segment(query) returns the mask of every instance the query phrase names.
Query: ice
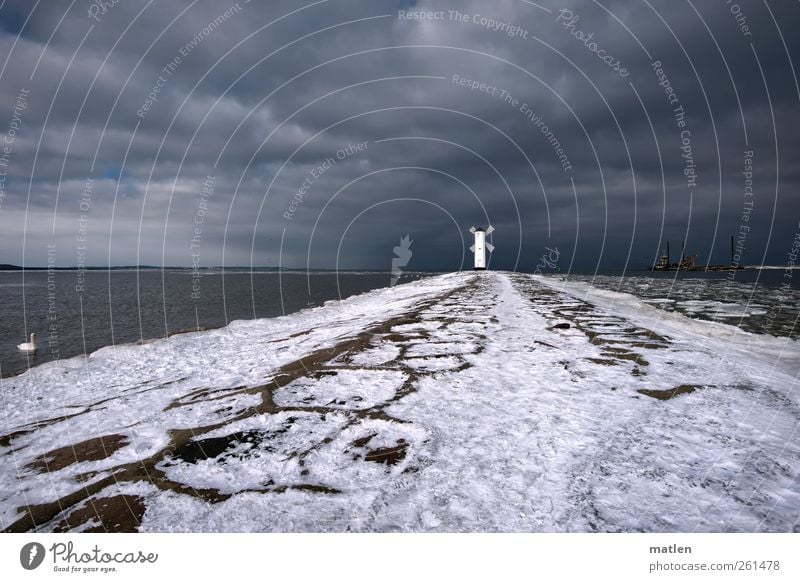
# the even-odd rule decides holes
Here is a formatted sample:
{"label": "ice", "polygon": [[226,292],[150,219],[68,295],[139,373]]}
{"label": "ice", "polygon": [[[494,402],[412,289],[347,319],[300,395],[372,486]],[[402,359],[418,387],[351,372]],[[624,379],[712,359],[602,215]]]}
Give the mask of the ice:
{"label": "ice", "polygon": [[678,307],[689,314],[694,313],[703,312],[712,318],[717,317],[728,317],[732,318],[749,317],[752,315],[763,315],[768,312],[764,309],[753,306],[745,306],[741,304],[707,300],[688,300],[675,303]]}

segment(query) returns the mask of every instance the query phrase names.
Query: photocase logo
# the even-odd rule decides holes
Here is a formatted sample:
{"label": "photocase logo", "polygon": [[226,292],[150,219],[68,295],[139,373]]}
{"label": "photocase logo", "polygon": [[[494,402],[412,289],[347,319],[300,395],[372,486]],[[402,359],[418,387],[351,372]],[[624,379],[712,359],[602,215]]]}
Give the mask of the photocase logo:
{"label": "photocase logo", "polygon": [[534,271],[534,275],[542,275],[542,269],[547,268],[553,270],[560,271],[560,267],[557,265],[560,257],[560,252],[557,247],[552,249],[548,247],[545,247],[546,252],[542,256]]}
{"label": "photocase logo", "polygon": [[407,234],[400,239],[400,245],[394,247],[393,251],[396,257],[392,259],[391,267],[392,280],[391,278],[390,287],[395,286],[403,272],[401,268],[406,266],[410,260],[413,252],[409,249],[414,240],[410,240],[410,235]]}
{"label": "photocase logo", "polygon": [[35,542],[30,542],[23,546],[20,552],[20,562],[23,568],[27,570],[33,570],[40,566],[45,557],[45,549],[42,544]]}
{"label": "photocase logo", "polygon": [[101,20],[100,16],[107,14],[114,6],[118,4],[121,0],[95,0],[89,7],[87,12],[88,16],[99,23]]}

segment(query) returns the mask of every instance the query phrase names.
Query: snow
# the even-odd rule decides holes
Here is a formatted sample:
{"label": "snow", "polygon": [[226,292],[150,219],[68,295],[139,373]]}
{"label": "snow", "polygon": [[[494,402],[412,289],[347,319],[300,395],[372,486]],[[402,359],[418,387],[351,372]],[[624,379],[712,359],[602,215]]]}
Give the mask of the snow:
{"label": "snow", "polygon": [[228,425],[225,431],[217,431],[204,436],[199,441],[200,445],[233,434],[247,435],[253,438],[240,437],[242,442],[235,443],[217,456],[193,462],[187,462],[171,457],[157,466],[173,481],[199,489],[215,489],[222,493],[231,493],[267,487],[276,488],[302,480],[298,458],[291,455],[300,451],[310,442],[317,442],[341,431],[347,420],[343,415],[335,414],[323,415],[316,413],[280,413],[275,415],[259,416],[248,422]]}
{"label": "snow", "polygon": [[[797,383],[800,355],[796,341],[749,333],[723,323],[694,320],[628,295],[556,279],[487,271],[439,276],[368,293],[282,318],[233,323],[223,330],[179,335],[144,345],[108,347],[85,358],[49,363],[2,383],[4,441],[0,439],[0,526],[6,528],[21,517],[23,505],[54,502],[94,484],[82,501],[123,494],[136,496],[146,505],[139,531],[796,531],[800,512],[800,400]],[[56,470],[38,471],[34,461],[52,450],[109,435],[123,435],[123,445],[101,458],[81,459]],[[73,509],[66,503],[64,510],[35,525],[35,531],[49,531]],[[75,524],[76,531],[98,523]]]}
{"label": "snow", "polygon": [[446,357],[430,358],[410,358],[405,360],[405,364],[415,369],[422,370],[432,371],[451,370],[457,368],[462,365],[463,361],[456,357],[444,356]]}
{"label": "snow", "polygon": [[727,366],[735,370],[743,366],[752,367],[754,373],[773,377],[772,384],[784,384],[786,396],[800,404],[800,394],[797,389],[797,377],[800,370],[800,345],[797,340],[747,332],[737,327],[723,323],[689,318],[678,313],[662,311],[631,295],[592,287],[586,283],[568,282],[548,277],[538,277],[537,282],[552,289],[566,293],[623,316],[629,321],[650,328],[659,333],[671,334],[705,348]]}
{"label": "snow", "polygon": [[278,406],[326,406],[332,408],[367,409],[389,400],[407,379],[406,375],[398,371],[372,370],[340,370],[319,378],[302,378],[276,390],[272,397]]}
{"label": "snow", "polygon": [[377,366],[393,360],[399,356],[400,348],[392,343],[388,342],[381,342],[379,345],[354,355],[350,359],[350,364],[357,366]]}

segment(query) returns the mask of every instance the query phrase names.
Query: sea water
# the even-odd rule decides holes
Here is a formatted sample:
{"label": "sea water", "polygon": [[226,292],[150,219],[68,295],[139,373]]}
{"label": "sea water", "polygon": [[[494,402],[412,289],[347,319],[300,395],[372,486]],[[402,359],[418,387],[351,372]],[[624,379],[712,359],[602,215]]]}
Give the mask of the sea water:
{"label": "sea water", "polygon": [[[0,375],[9,376],[45,362],[90,353],[102,347],[164,337],[177,332],[221,327],[236,319],[272,318],[389,285],[391,281],[390,273],[285,273],[250,271],[204,271],[198,280],[191,270],[110,270],[106,271],[55,271],[49,275],[46,271],[0,271]],[[17,344],[28,341],[30,332],[36,332],[38,349],[35,354],[25,354],[17,349]],[[419,278],[422,274],[407,273],[400,279],[401,283]],[[82,285],[76,284],[80,275]]]}

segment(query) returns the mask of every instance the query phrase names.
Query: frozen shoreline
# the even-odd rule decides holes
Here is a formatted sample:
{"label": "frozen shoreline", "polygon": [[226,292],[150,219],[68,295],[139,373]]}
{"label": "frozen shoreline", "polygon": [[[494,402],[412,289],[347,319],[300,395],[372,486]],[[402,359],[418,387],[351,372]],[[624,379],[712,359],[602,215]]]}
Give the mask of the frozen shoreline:
{"label": "frozen shoreline", "polygon": [[444,275],[371,292],[276,319],[235,322],[223,329],[177,335],[141,346],[106,347],[85,358],[48,363],[0,383],[4,414],[0,423],[0,526],[5,530],[284,531],[796,531],[800,504],[798,428],[800,415],[797,380],[800,363],[796,340],[749,334],[731,326],[694,320],[656,309],[632,296],[548,278],[484,272]]}

